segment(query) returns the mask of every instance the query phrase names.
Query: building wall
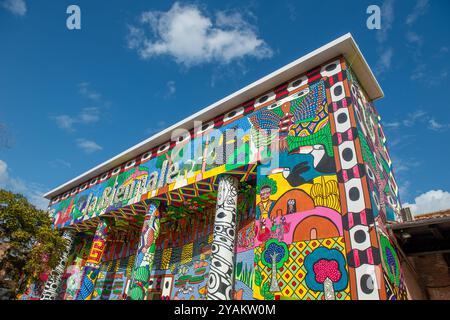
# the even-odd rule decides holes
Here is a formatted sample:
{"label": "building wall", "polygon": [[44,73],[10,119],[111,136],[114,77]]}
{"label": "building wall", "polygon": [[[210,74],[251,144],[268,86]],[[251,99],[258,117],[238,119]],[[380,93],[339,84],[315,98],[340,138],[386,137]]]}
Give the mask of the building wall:
{"label": "building wall", "polygon": [[360,140],[363,157],[367,174],[372,210],[375,217],[384,225],[386,221],[393,222],[401,222],[401,207],[398,188],[394,175],[392,162],[386,144],[386,138],[381,123],[381,119],[374,105],[368,100],[367,95],[350,69],[348,69],[347,74],[350,84],[351,95],[357,122],[358,136]]}
{"label": "building wall", "polygon": [[370,208],[374,217],[383,270],[383,276],[388,299],[407,299],[407,291],[397,249],[393,241],[394,235],[386,229],[386,222],[401,222],[401,207],[398,188],[394,175],[392,164],[386,144],[386,138],[381,123],[381,118],[374,106],[368,99],[367,95],[355,76],[349,67],[347,74],[349,81],[352,101],[356,117],[357,131],[363,158],[370,201]]}
{"label": "building wall", "polygon": [[402,270],[404,275],[404,279],[407,289],[409,299],[414,300],[428,300],[427,294],[419,276],[416,269],[415,271],[411,268],[414,268],[414,259],[408,258],[408,263],[403,259],[400,260]]}
{"label": "building wall", "polygon": [[96,281],[92,298],[94,300],[120,300],[125,297],[127,285],[130,280],[140,236],[138,232],[130,232],[119,230],[120,231],[110,233],[107,241],[107,245],[103,255],[99,273]]}
{"label": "building wall", "polygon": [[[207,122],[190,132],[179,133],[181,138],[187,138],[180,142],[169,142],[147,152],[133,160],[99,176],[67,193],[57,197],[50,202],[49,212],[53,215],[55,227],[63,228],[73,224],[81,223],[104,214],[149,198],[167,200],[165,196],[169,192],[203,180],[208,185],[214,184],[214,180],[218,175],[258,161],[263,148],[256,149],[251,140],[251,132],[252,126],[247,117],[251,116],[256,110],[266,107],[272,101],[258,102],[258,97],[212,120]],[[236,176],[241,174],[243,179],[247,178],[246,172],[235,172]],[[179,199],[182,204],[183,199]]]}
{"label": "building wall", "polygon": [[[276,106],[260,110],[254,116],[249,118],[255,127],[264,129],[268,127],[267,119],[273,119],[273,126],[282,126],[283,121],[288,120],[287,132],[281,131],[279,139],[279,167],[268,171],[262,164],[258,167],[254,253],[255,275],[253,286],[253,296],[257,299],[271,300],[276,299],[324,299],[324,279],[329,276],[332,280],[335,299],[350,299],[350,290],[345,256],[340,199],[332,141],[327,94],[327,66],[317,68],[302,76],[303,84],[294,90]],[[329,69],[338,70],[341,66],[341,60],[336,60]],[[278,254],[274,264],[272,263],[271,252],[275,250]],[[274,91],[285,89],[282,85]]]}
{"label": "building wall", "polygon": [[209,272],[209,266],[211,258],[211,245],[213,237],[213,225],[215,208],[213,207],[199,213],[191,220],[184,218],[179,220],[173,224],[169,223],[163,224],[157,246],[151,276],[148,299],[179,300],[202,300],[206,299],[206,289]]}
{"label": "building wall", "polygon": [[[116,230],[109,233],[106,243],[106,248],[101,261],[99,274],[94,289],[92,300],[119,300],[124,297],[126,286],[130,278],[139,239],[139,234],[136,230],[132,231],[120,230]],[[76,238],[74,247],[66,265],[66,270],[63,279],[59,299],[70,300],[75,300],[79,291],[86,261],[92,244],[93,236],[85,234],[79,234]]]}
{"label": "building wall", "polygon": [[[418,280],[422,288],[422,295],[420,298],[434,300],[450,300],[450,268],[449,270],[450,258],[449,253],[432,253],[428,254],[409,257],[409,259],[412,263],[418,275]],[[413,279],[409,278],[407,279],[408,289],[410,288],[410,284],[414,280],[416,281],[417,276]],[[427,293],[423,294],[424,289]]]}
{"label": "building wall", "polygon": [[79,234],[76,238],[71,254],[68,259],[65,272],[63,278],[61,289],[60,298],[66,300],[75,300],[80,287],[84,268],[92,244],[93,236],[91,235]]}
{"label": "building wall", "polygon": [[[285,133],[281,129],[279,149],[279,169],[268,171],[261,164],[258,169],[257,209],[256,213],[255,274],[253,293],[256,299],[323,299],[327,296],[336,299],[406,299],[407,293],[396,250],[385,227],[385,220],[398,220],[400,208],[398,192],[378,115],[344,60],[340,59],[310,71],[304,77],[308,79],[306,86],[301,86],[295,94],[290,94],[276,105],[259,110],[249,119],[255,127],[266,129],[273,121],[282,128],[285,123],[289,129]],[[270,261],[273,250],[278,252],[275,264]],[[326,278],[332,279],[332,285],[324,283]],[[274,92],[283,90],[282,84]]]}
{"label": "building wall", "polygon": [[[215,177],[249,163],[258,163],[255,204],[240,211],[237,233],[234,298],[267,300],[290,299],[406,299],[406,290],[396,250],[385,227],[386,221],[398,219],[399,209],[398,193],[378,115],[343,58],[336,58],[288,81],[226,113],[188,134],[193,143],[177,142],[161,146],[112,171],[93,180],[90,187],[53,201],[51,207],[57,227],[64,227],[148,198],[165,196],[170,191],[195,182]],[[208,273],[213,219],[205,218],[209,222],[193,229],[195,221],[179,221],[177,229],[167,231],[158,243],[149,298],[178,299],[205,299]],[[206,159],[218,157],[229,160],[233,156],[240,160],[238,165],[207,163]],[[104,266],[105,280],[109,270],[120,268],[121,262]],[[185,160],[189,149],[196,161]],[[230,136],[227,129],[239,129]]]}
{"label": "building wall", "polygon": [[254,249],[256,241],[255,216],[255,187],[250,193],[240,194],[237,202],[241,205],[237,218],[237,232],[235,249],[236,255],[234,277],[234,291],[233,298],[236,300],[253,300],[253,285],[255,273],[254,260]]}

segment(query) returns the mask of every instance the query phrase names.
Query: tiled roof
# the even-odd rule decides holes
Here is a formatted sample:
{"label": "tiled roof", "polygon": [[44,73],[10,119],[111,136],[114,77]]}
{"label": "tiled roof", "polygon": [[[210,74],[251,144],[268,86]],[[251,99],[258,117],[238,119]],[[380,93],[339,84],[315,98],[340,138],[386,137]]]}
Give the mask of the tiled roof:
{"label": "tiled roof", "polygon": [[450,209],[443,210],[419,215],[413,217],[413,220],[409,221],[406,221],[398,223],[387,223],[387,227],[393,230],[408,228],[412,228],[434,224],[448,224],[450,221]]}
{"label": "tiled roof", "polygon": [[439,218],[450,217],[450,209],[445,209],[447,210],[443,210],[430,213],[423,214],[415,216],[414,217],[414,221],[423,220],[434,219]]}

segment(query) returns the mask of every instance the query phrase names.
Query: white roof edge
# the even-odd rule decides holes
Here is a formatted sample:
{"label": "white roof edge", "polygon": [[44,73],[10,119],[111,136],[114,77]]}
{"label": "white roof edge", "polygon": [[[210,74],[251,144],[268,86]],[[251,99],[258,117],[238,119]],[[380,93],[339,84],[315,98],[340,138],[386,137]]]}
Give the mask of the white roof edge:
{"label": "white roof edge", "polygon": [[170,140],[172,131],[178,128],[190,130],[193,126],[193,121],[208,121],[222,113],[265,92],[282,83],[323,63],[340,55],[343,55],[351,65],[353,71],[364,88],[371,100],[375,100],[384,97],[384,93],[351,34],[350,32],[284,66],[220,100],[184,119],[102,163],[44,194],[45,198],[50,199],[62,193],[69,191],[84,182],[89,180],[102,173],[112,169],[125,162],[134,158],[140,154]]}

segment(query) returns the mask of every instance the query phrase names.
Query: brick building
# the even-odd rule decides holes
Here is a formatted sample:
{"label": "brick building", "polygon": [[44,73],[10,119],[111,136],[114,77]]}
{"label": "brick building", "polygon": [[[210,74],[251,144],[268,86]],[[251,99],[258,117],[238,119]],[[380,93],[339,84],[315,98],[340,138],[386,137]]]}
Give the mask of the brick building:
{"label": "brick building", "polygon": [[412,299],[450,300],[450,210],[445,210],[441,211],[420,215],[398,224],[393,224],[389,227],[394,231],[396,240],[399,244],[400,251],[402,254],[402,263],[405,273],[406,283],[409,289]]}

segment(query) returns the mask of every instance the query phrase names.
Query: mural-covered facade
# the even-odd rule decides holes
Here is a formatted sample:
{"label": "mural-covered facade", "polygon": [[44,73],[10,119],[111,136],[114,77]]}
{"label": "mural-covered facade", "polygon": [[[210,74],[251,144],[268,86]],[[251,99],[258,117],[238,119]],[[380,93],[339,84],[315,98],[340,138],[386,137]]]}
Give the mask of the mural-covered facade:
{"label": "mural-covered facade", "polygon": [[271,300],[333,300],[408,299],[397,252],[385,223],[400,221],[400,201],[385,138],[377,112],[356,75],[343,57],[339,56],[276,86],[272,89],[188,131],[181,131],[167,143],[157,146],[133,159],[51,200],[49,210],[56,228],[73,231],[71,250],[58,283],[52,284],[58,287],[57,299],[200,300],[204,299]]}

